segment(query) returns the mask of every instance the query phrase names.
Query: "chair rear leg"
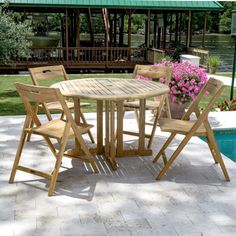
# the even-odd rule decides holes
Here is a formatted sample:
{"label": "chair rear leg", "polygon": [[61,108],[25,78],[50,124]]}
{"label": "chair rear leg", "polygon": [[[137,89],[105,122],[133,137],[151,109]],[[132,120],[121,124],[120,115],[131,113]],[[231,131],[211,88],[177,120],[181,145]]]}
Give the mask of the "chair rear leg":
{"label": "chair rear leg", "polygon": [[156,111],[155,118],[154,123],[153,121],[153,126],[150,136],[148,143],[147,148],[151,148],[152,143],[155,133],[159,117],[158,115],[158,111]]}
{"label": "chair rear leg", "polygon": [[218,160],[216,156],[216,153],[214,151],[214,146],[213,148],[212,144],[209,139],[207,135],[206,137],[207,143],[211,152],[212,155],[216,165],[217,163],[218,165]]}
{"label": "chair rear leg", "polygon": [[[29,142],[31,138],[31,132],[29,132],[27,136],[27,142]],[[34,123],[32,119],[31,118],[30,125],[30,129],[32,129],[34,125]]]}
{"label": "chair rear leg", "polygon": [[137,124],[137,125],[139,129],[139,114],[138,109],[135,108],[134,111]]}
{"label": "chair rear leg", "polygon": [[[87,123],[86,119],[83,113],[81,112],[80,111],[80,116],[84,124],[88,124]],[[95,143],[95,141],[90,130],[88,130],[88,134],[90,139],[92,143]]]}
{"label": "chair rear leg", "polygon": [[74,130],[77,141],[80,143],[81,147],[81,148],[84,152],[86,156],[87,156],[86,161],[90,163],[95,173],[99,173],[99,171],[97,167],[96,163],[87,146],[85,142],[80,133],[79,133],[75,130]]}
{"label": "chair rear leg", "polygon": [[208,131],[207,136],[207,137],[209,141],[209,147],[211,150],[213,156],[216,161],[216,163],[219,163],[223,173],[226,181],[230,181],[230,179],[226,168],[220,152],[216,142],[213,134],[212,131]]}
{"label": "chair rear leg", "polygon": [[62,112],[60,118],[62,120],[63,120],[65,116],[64,112]]}

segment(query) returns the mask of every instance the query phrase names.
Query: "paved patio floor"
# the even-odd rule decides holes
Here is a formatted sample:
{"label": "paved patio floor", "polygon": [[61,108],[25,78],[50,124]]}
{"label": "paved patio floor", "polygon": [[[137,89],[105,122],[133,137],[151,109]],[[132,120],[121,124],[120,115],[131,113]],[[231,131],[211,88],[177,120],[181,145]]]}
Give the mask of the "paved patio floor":
{"label": "paved patio floor", "polygon": [[[169,236],[176,235],[182,236],[219,235],[236,235],[236,164],[224,156],[225,163],[232,181],[226,182],[218,165],[214,164],[213,159],[205,143],[197,138],[193,138],[163,179],[156,182],[155,177],[162,165],[162,161],[152,165],[152,157],[133,157],[117,159],[119,166],[118,171],[112,171],[101,156],[95,156],[100,172],[99,174],[94,174],[89,166],[79,161],[64,158],[56,187],[56,194],[52,197],[47,197],[48,181],[32,175],[18,171],[16,176],[15,183],[9,185],[8,180],[23,123],[23,116],[0,117],[0,236],[12,235],[17,236],[51,235],[91,235],[102,236],[111,235],[134,236],[143,235],[148,236],[165,235]],[[51,170],[54,159],[44,142],[34,136],[24,149],[22,161],[43,170]],[[157,130],[153,146],[153,154],[154,156],[167,137],[167,133],[162,133]],[[127,113],[125,124],[130,128],[135,128],[135,121],[131,113]],[[132,137],[126,136],[127,141],[126,145],[132,147],[137,141]],[[96,125],[95,114],[86,114],[90,123]],[[169,149],[169,153],[175,148],[180,139],[176,139]],[[220,120],[214,119],[214,124],[221,124]]]}

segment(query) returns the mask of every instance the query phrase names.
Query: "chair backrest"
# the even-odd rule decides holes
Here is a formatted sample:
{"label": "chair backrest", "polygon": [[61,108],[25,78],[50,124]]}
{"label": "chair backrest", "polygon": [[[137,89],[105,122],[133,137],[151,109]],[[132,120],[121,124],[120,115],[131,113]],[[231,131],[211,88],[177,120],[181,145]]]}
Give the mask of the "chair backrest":
{"label": "chair backrest", "polygon": [[133,78],[135,78],[139,75],[138,71],[139,73],[139,70],[149,70],[147,71],[151,70],[152,66],[153,65],[140,65],[136,64],[134,69],[133,72]]}
{"label": "chair backrest", "polygon": [[154,78],[152,79],[159,78],[165,78],[165,84],[169,84],[171,77],[172,73],[169,67],[165,66],[146,65],[145,65],[136,65],[134,70],[133,75],[135,78],[140,75],[147,77]]}
{"label": "chair backrest", "polygon": [[[61,105],[65,114],[67,122],[74,123],[73,118],[71,114],[59,89],[46,87],[39,86],[29,85],[18,83],[15,84],[15,85],[18,92],[24,104],[28,116],[30,116],[34,122],[36,126],[40,126],[41,122],[38,117],[36,112],[35,111],[37,105],[35,104],[44,104],[52,102],[59,102]],[[46,112],[50,114],[50,111],[48,110],[46,105],[44,106],[45,112]]]}
{"label": "chair backrest", "polygon": [[[215,103],[218,98],[224,89],[225,86],[223,82],[219,80],[212,78],[211,77],[203,87],[200,92],[190,106],[188,110],[184,115],[182,119],[187,120],[189,119],[191,114],[194,113],[195,113],[200,123],[201,123],[207,120],[208,115]],[[206,96],[208,99],[208,104],[203,108],[200,107],[200,103]]]}
{"label": "chair backrest", "polygon": [[53,79],[68,80],[68,76],[65,70],[63,65],[58,65],[54,66],[49,66],[41,67],[29,68],[29,71],[34,85],[39,85],[39,80],[48,80]]}

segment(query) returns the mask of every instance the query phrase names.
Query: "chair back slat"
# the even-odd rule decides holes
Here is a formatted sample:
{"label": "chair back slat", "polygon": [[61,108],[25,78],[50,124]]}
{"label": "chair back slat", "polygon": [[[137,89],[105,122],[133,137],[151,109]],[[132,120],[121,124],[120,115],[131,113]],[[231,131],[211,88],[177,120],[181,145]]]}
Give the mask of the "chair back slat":
{"label": "chair back slat", "polygon": [[212,79],[209,79],[206,89],[208,93],[213,94],[217,93],[221,87],[224,87],[224,85],[222,81],[214,79],[215,78],[210,78]]}
{"label": "chair back slat", "polygon": [[170,67],[164,66],[146,65],[136,65],[133,72],[133,77],[135,78],[140,75],[141,75],[152,78],[164,78],[166,79],[165,82],[167,85],[170,81],[172,72],[171,71],[169,68]]}
{"label": "chair back slat", "polygon": [[[185,114],[182,119],[187,120],[189,119],[190,115],[194,112],[198,118],[197,123],[198,121],[199,125],[205,120],[206,120],[208,115],[215,103],[218,98],[222,92],[225,86],[224,86],[223,82],[213,78],[210,78],[206,84],[205,84],[200,92],[196,98],[190,106],[188,110]],[[207,96],[209,100],[208,104],[203,108],[202,109],[199,107],[200,103],[200,100],[201,102],[203,97],[204,97]]]}
{"label": "chair back slat", "polygon": [[[64,113],[66,117],[66,120],[71,123],[74,123],[74,119],[59,89],[40,86],[29,85],[17,83],[15,85],[18,92],[21,98],[25,105],[25,107],[27,111],[30,116],[37,116],[37,114],[33,111],[34,109],[32,105],[32,102],[44,104],[44,108],[50,115],[50,112],[46,104],[52,102],[59,102],[62,107]],[[35,117],[31,117],[34,119],[35,121]]]}
{"label": "chair back slat", "polygon": [[39,82],[37,81],[44,80],[57,79],[64,80],[68,80],[68,77],[63,65],[60,65],[56,66],[47,66],[43,67],[29,68],[29,71],[34,84],[37,85],[39,85]]}
{"label": "chair back slat", "polygon": [[57,92],[55,89],[46,87],[36,87],[32,85],[28,85],[17,83],[15,85],[18,92],[23,100],[27,100],[36,102],[37,103],[45,103],[54,102],[58,101]]}

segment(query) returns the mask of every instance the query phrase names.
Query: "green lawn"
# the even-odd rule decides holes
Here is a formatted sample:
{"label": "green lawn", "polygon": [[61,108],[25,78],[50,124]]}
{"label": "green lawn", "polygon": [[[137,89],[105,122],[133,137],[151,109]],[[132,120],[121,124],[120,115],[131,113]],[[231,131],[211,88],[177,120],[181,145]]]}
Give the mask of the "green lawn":
{"label": "green lawn", "polygon": [[[25,111],[22,103],[15,88],[15,83],[18,82],[28,84],[32,84],[32,81],[29,75],[23,75],[25,76],[17,75],[11,76],[13,75],[1,76],[0,74],[0,114],[1,116],[8,115],[20,115],[25,114]],[[84,75],[69,75],[70,79],[86,78],[91,77],[89,78],[95,77],[93,78],[100,77],[112,77],[127,78],[131,78],[131,74],[90,74],[86,75],[82,74]],[[83,102],[88,102],[92,105],[82,109],[86,112],[91,112],[95,111],[96,105],[95,101],[91,100],[88,100],[84,99]],[[49,81],[41,81],[43,82],[39,85],[42,85],[48,86],[53,83],[58,82],[55,80],[50,80],[50,84],[49,84]]]}
{"label": "green lawn", "polygon": [[[32,82],[30,78],[31,77],[27,75],[21,76],[23,75],[17,75],[11,76],[13,75],[5,76],[0,76],[0,115],[4,116],[5,115],[20,115],[25,114],[25,109],[24,111],[23,105],[16,91],[14,84],[16,82],[24,83],[28,84],[32,84]],[[131,74],[90,74],[86,75],[82,74],[84,75],[69,75],[70,79],[86,78],[91,77],[89,78],[96,77],[107,77],[132,78]],[[95,101],[91,100],[83,100],[84,102],[88,102],[92,105],[85,108],[84,109],[85,112],[94,112],[96,107],[96,105]],[[226,87],[226,88],[218,101],[218,103],[223,100],[225,99],[229,100],[230,94],[230,87]],[[46,81],[43,81],[45,82],[39,85],[44,85],[48,86],[50,84]],[[202,107],[203,106],[208,102],[207,100],[202,103]],[[56,80],[52,81],[49,82],[53,83],[57,81]],[[234,94],[236,94],[236,89],[234,89]]]}

